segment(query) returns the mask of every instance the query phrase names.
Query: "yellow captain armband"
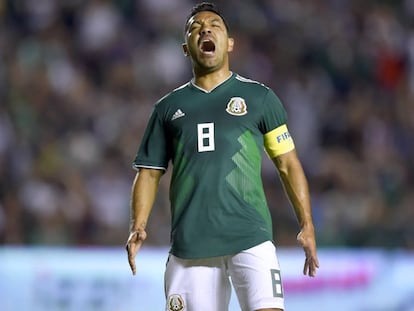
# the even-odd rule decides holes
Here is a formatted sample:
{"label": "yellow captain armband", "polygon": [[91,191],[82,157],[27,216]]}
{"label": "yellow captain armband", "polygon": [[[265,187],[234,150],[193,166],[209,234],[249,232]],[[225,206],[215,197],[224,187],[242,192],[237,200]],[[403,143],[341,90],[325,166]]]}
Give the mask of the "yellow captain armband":
{"label": "yellow captain armband", "polygon": [[290,151],[294,149],[295,147],[293,140],[287,128],[286,124],[284,124],[269,132],[264,135],[264,143],[265,149],[270,158],[273,158]]}

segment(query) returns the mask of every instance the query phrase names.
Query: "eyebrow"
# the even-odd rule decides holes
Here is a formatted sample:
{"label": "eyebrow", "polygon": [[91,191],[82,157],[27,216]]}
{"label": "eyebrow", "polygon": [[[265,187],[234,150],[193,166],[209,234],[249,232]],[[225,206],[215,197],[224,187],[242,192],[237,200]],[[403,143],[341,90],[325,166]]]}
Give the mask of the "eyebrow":
{"label": "eyebrow", "polygon": [[[214,17],[206,20],[211,23],[219,22],[220,24],[224,24],[224,22],[222,22],[222,20],[218,17]],[[188,24],[188,26],[192,25],[196,23],[198,24],[202,24],[202,21],[200,20],[194,20]]]}

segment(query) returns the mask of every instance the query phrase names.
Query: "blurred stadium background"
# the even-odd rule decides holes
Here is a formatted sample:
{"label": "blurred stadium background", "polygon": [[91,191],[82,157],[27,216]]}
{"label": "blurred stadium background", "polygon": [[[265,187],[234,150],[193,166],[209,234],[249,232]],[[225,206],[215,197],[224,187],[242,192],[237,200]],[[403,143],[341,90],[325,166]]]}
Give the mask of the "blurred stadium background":
{"label": "blurred stadium background", "polygon": [[[169,238],[168,175],[164,177],[148,228],[148,240],[139,260],[144,275],[130,278],[123,246],[127,237],[130,188],[134,174],[131,165],[154,101],[191,78],[190,64],[181,51],[183,24],[189,9],[198,1],[182,0],[0,0],[0,243],[0,310],[162,310],[162,276]],[[359,310],[414,311],[414,281],[407,278],[414,268],[414,1],[332,0],[266,0],[250,1],[215,1],[227,17],[236,46],[231,59],[232,69],[242,75],[262,82],[273,88],[290,114],[289,125],[309,180],[321,259],[320,280],[304,281],[300,274],[303,254],[296,247],[297,224],[271,163],[265,158],[263,164],[263,176],[274,221],[275,239],[280,249],[282,266],[286,271],[286,290],[288,311],[303,310],[304,303],[311,310]],[[19,292],[30,304],[24,304]]]}

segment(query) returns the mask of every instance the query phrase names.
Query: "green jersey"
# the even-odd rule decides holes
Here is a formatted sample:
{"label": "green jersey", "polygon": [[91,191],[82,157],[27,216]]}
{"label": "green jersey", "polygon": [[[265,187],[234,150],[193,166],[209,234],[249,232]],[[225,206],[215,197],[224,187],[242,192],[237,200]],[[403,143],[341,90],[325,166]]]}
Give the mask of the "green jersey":
{"label": "green jersey", "polygon": [[184,85],[165,96],[155,105],[133,165],[136,168],[154,168],[166,170],[170,160],[173,167],[170,189],[170,196],[172,220],[171,227],[172,255],[183,258],[204,258],[234,254],[268,240],[272,240],[272,223],[263,188],[261,177],[261,166],[264,143],[263,135],[284,124],[287,118],[286,111],[273,91],[264,85],[233,73],[228,79],[209,92],[203,90],[191,82]]}

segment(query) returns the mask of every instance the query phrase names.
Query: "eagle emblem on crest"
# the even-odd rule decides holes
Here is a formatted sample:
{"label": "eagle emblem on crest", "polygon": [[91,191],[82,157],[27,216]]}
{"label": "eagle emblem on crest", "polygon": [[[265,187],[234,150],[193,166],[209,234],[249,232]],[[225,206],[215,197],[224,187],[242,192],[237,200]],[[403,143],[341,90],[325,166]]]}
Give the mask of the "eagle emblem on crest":
{"label": "eagle emblem on crest", "polygon": [[247,107],[246,103],[244,99],[240,97],[232,97],[228,103],[227,106],[226,111],[230,114],[236,116],[242,116],[246,114],[247,114]]}
{"label": "eagle emblem on crest", "polygon": [[171,311],[180,311],[184,310],[184,301],[180,295],[176,294],[169,296],[168,303],[168,310]]}

